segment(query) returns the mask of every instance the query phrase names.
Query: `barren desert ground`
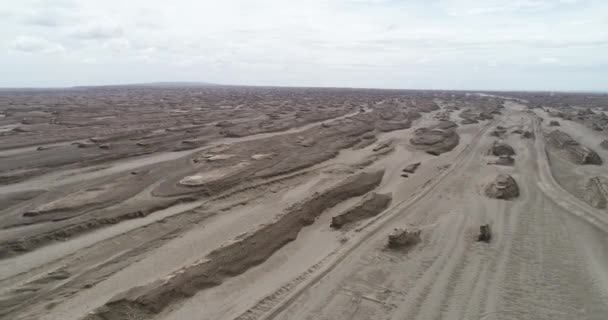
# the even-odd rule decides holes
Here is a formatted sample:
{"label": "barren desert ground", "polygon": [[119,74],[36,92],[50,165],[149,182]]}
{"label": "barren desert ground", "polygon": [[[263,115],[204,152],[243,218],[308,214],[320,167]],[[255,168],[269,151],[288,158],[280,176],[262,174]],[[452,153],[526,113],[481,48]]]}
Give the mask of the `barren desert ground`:
{"label": "barren desert ground", "polygon": [[208,86],[174,87],[117,87],[0,91],[0,319],[88,320],[347,319],[495,320],[502,319],[608,319],[608,96],[595,94],[499,93],[436,91]]}

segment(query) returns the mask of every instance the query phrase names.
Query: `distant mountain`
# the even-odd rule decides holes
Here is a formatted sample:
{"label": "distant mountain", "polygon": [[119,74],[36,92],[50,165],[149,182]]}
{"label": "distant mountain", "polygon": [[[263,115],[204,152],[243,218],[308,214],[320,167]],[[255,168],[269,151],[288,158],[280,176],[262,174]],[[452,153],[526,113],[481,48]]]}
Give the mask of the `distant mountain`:
{"label": "distant mountain", "polygon": [[149,83],[145,83],[125,84],[109,85],[89,86],[76,86],[72,88],[121,88],[126,87],[131,88],[164,88],[187,87],[199,87],[218,86],[218,84],[211,83],[205,82],[153,82]]}

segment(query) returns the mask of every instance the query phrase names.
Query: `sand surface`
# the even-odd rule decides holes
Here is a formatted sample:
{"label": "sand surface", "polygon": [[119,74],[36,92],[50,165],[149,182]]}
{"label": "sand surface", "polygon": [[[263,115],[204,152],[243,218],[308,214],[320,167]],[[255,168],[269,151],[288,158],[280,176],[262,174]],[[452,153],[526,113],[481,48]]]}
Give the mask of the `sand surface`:
{"label": "sand surface", "polygon": [[[587,182],[593,177],[607,176],[608,151],[598,147],[606,134],[580,121],[557,118],[544,108],[532,108],[525,95],[366,90],[219,87],[207,89],[141,89],[127,94],[118,89],[28,95],[4,93],[0,97],[1,117],[0,254],[0,319],[94,320],[143,319],[167,320],[196,319],[605,319],[608,314],[608,210],[594,206]],[[573,164],[551,141],[549,121],[559,119],[561,130],[605,159],[602,165]],[[486,191],[499,175],[510,175],[518,186],[518,195],[508,200],[487,197]],[[399,250],[387,248],[387,238],[396,227],[420,231],[420,242]],[[498,141],[513,148],[513,164],[497,165],[491,149]],[[480,225],[491,225],[491,242],[477,242]],[[16,132],[25,113],[36,123]],[[96,102],[80,108],[73,103],[85,98]],[[535,138],[523,138],[521,131],[533,131]],[[414,170],[402,170],[415,162],[421,164]],[[340,227],[330,226],[341,215]],[[82,148],[72,142],[92,144]]]}

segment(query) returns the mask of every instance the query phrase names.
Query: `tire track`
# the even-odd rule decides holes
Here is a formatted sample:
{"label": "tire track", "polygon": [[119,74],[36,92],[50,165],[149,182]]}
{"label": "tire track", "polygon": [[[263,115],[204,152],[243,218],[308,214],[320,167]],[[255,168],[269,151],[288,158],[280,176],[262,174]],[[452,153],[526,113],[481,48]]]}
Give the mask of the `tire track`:
{"label": "tire track", "polygon": [[[423,275],[419,278],[413,291],[405,297],[404,302],[393,314],[392,319],[430,319],[439,318],[440,313],[445,312],[447,307],[445,298],[441,299],[442,301],[440,305],[428,305],[424,303],[434,294],[445,294],[448,286],[452,279],[452,271],[458,267],[463,265],[464,251],[463,237],[458,237],[457,235],[463,234],[466,224],[466,220],[463,216],[455,227],[454,222],[449,223],[455,228],[452,228],[451,233],[444,236],[446,242],[453,244],[446,246],[444,250],[440,252],[439,257]],[[450,238],[456,238],[456,241],[450,241]],[[423,290],[417,290],[420,286]],[[456,237],[451,236],[455,233]],[[438,282],[441,285],[437,286]],[[440,279],[443,277],[447,279]]]}
{"label": "tire track", "polygon": [[[359,229],[369,230],[359,238],[350,242],[352,245],[346,248],[342,248],[343,252],[336,254],[335,260],[328,262],[326,266],[321,267],[318,274],[297,288],[286,297],[284,301],[277,301],[274,306],[269,312],[253,319],[272,319],[288,308],[290,304],[297,300],[302,294],[322,279],[339,265],[351,254],[374,235],[378,233],[381,229],[398,217],[401,212],[413,206],[419,202],[438,187],[442,181],[462,167],[470,161],[479,142],[485,133],[496,121],[492,121],[483,126],[475,135],[469,144],[460,153],[456,158],[455,164],[448,169],[441,173],[439,177],[429,183],[426,188],[411,199],[407,199],[397,203],[382,214],[369,222]],[[259,309],[258,304],[250,309]],[[267,303],[264,307],[268,308]]]}
{"label": "tire track", "polygon": [[593,208],[587,204],[581,201],[564,189],[558,184],[550,171],[550,166],[546,151],[545,143],[543,134],[538,118],[533,121],[533,127],[536,138],[535,148],[537,153],[539,180],[538,185],[545,195],[562,208],[588,222],[604,232],[608,233],[608,215]]}

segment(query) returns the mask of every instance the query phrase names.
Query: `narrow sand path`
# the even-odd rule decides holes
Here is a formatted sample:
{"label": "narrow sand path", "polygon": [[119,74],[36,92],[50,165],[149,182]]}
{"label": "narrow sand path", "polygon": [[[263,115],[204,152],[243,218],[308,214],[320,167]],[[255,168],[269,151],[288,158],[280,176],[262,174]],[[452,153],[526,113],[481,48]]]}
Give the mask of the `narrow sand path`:
{"label": "narrow sand path", "polygon": [[[606,280],[608,276],[605,268],[598,267],[607,263],[606,234],[579,219],[543,195],[537,186],[542,170],[536,175],[536,167],[543,164],[542,144],[518,146],[518,149],[527,149],[528,153],[517,157],[518,163],[515,168],[492,168],[483,164],[483,153],[491,142],[489,138],[483,140],[457,173],[450,175],[427,197],[401,213],[391,225],[415,225],[423,230],[423,242],[406,254],[382,250],[391,228],[382,228],[364,241],[333,269],[316,279],[300,292],[261,317],[249,317],[245,319],[364,319],[377,318],[406,319],[493,319],[534,318],[569,319],[576,317],[587,319],[602,319],[608,311]],[[487,199],[479,193],[479,182],[500,171],[514,173],[522,189],[522,198],[512,202]],[[475,242],[477,226],[489,222],[494,226],[495,238],[490,245]],[[586,234],[584,238],[577,237],[581,233]]]}

